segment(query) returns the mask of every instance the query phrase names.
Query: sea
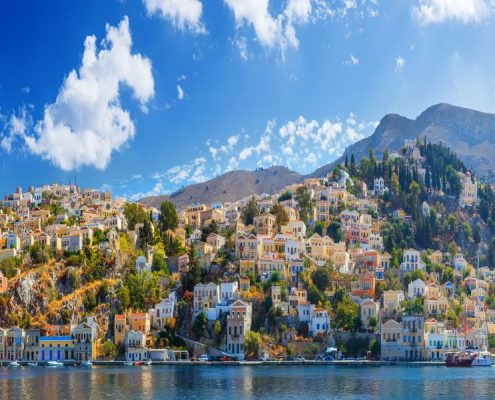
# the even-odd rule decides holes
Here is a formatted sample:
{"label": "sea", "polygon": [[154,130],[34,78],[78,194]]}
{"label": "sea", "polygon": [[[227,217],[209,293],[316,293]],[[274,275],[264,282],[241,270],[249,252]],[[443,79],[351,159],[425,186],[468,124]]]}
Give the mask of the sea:
{"label": "sea", "polygon": [[224,400],[255,399],[349,399],[400,399],[404,400],[437,399],[495,399],[495,368],[449,368],[442,366],[337,366],[333,365],[309,366],[220,366],[208,365],[182,366],[95,366],[91,369],[76,367],[51,368],[45,367],[0,368],[0,399],[144,399],[220,399]]}

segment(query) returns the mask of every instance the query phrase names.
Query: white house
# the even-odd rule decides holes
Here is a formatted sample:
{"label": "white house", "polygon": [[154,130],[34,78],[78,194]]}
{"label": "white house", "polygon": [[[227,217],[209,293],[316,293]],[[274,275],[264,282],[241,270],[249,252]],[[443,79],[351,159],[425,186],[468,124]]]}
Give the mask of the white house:
{"label": "white house", "polygon": [[228,303],[238,299],[239,295],[239,286],[237,281],[233,281],[235,282],[225,282],[220,284],[220,289],[221,301],[224,303]]}
{"label": "white house", "polygon": [[385,190],[385,184],[384,179],[383,177],[379,177],[374,179],[374,185],[373,192],[374,196],[380,196],[384,194]]}
{"label": "white house", "polygon": [[126,350],[126,361],[141,361],[147,359],[147,349],[145,345],[145,334],[140,331],[130,330],[127,334],[125,342]]}
{"label": "white house", "polygon": [[314,337],[321,333],[321,334],[330,333],[330,317],[326,309],[320,308],[313,308],[310,316],[310,320],[308,325],[309,329],[309,334]]}
{"label": "white house", "polygon": [[411,299],[415,297],[421,297],[426,295],[426,285],[424,281],[418,278],[414,281],[409,283],[408,286],[408,298]]}
{"label": "white house", "polygon": [[453,267],[458,271],[461,272],[467,268],[467,262],[463,256],[458,254],[458,255],[455,256],[452,263]]}
{"label": "white house", "polygon": [[151,319],[151,324],[154,328],[158,329],[162,329],[166,324],[167,320],[168,320],[174,317],[175,303],[176,302],[170,298],[163,299],[160,303],[156,304],[154,308],[149,311]]}
{"label": "white house", "polygon": [[299,247],[298,243],[294,240],[290,239],[285,242],[285,257],[287,261],[291,261],[298,260],[299,258]]}
{"label": "white house", "polygon": [[151,272],[151,265],[148,263],[146,258],[145,257],[141,255],[136,260],[136,264],[135,262],[137,272],[139,273],[143,273],[144,271]]}
{"label": "white house", "polygon": [[404,271],[425,270],[425,264],[421,259],[419,251],[411,248],[405,251],[404,250],[403,261],[400,266],[400,269]]}

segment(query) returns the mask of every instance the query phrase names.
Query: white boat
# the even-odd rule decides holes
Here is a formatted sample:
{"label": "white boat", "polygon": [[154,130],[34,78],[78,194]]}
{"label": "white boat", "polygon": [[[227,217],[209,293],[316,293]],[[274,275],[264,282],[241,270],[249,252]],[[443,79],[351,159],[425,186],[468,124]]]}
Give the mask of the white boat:
{"label": "white boat", "polygon": [[29,362],[28,365],[30,367],[38,367],[38,363],[36,362]]}
{"label": "white boat", "polygon": [[152,365],[152,361],[150,360],[146,360],[148,361],[144,361],[143,364],[143,365],[147,366],[151,366]]}
{"label": "white boat", "polygon": [[129,361],[125,361],[124,364],[124,366],[132,366],[134,365],[133,362]]}
{"label": "white boat", "polygon": [[21,366],[20,365],[17,361],[13,361],[9,363],[8,366],[8,367],[12,368],[16,368]]}
{"label": "white boat", "polygon": [[65,365],[61,362],[55,361],[48,361],[47,364],[49,367],[62,367]]}
{"label": "white boat", "polygon": [[93,365],[91,361],[82,361],[81,364],[81,366],[87,368],[91,368]]}
{"label": "white boat", "polygon": [[490,354],[480,353],[476,355],[476,356],[473,360],[472,367],[490,367],[492,364]]}

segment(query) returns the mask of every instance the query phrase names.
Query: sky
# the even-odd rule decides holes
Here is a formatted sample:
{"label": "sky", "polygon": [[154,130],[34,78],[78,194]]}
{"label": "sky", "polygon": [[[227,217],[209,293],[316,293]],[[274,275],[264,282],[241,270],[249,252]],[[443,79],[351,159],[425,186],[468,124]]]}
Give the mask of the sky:
{"label": "sky", "polygon": [[234,169],[253,169],[279,164],[305,174],[337,158],[348,145],[371,134],[386,113],[398,113],[413,119],[430,106],[442,102],[495,113],[495,0],[94,0],[76,1],[54,0],[42,2],[19,0],[0,4],[0,194],[10,193],[20,186],[75,182],[84,187],[111,189],[115,195],[136,199],[148,195],[170,193],[186,185],[203,181]]}

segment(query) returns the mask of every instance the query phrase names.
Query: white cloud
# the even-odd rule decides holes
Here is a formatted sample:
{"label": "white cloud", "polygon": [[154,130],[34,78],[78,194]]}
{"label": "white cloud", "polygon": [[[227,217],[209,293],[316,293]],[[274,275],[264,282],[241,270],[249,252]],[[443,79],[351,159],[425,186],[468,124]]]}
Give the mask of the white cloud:
{"label": "white cloud", "polygon": [[101,47],[98,51],[95,36],[88,36],[85,41],[82,63],[78,71],[72,70],[65,79],[54,103],[45,106],[43,119],[36,124],[34,135],[23,135],[28,149],[33,153],[40,156],[66,171],[73,170],[85,165],[103,169],[108,165],[113,151],[121,149],[135,135],[135,127],[129,112],[121,107],[120,100],[120,90],[123,85],[130,88],[134,97],[143,109],[154,94],[154,82],[150,60],[137,53],[131,53],[132,42],[128,18],[124,17],[118,27],[106,26],[106,37],[101,43]]}
{"label": "white cloud", "polygon": [[419,22],[423,24],[440,23],[448,21],[458,21],[464,23],[479,23],[487,17],[493,9],[494,4],[493,0],[418,0],[417,6],[413,7],[413,15],[417,18]]}
{"label": "white cloud", "polygon": [[178,100],[183,100],[185,95],[183,90],[181,86],[179,85],[177,85],[177,94]]}
{"label": "white cloud", "polygon": [[173,26],[180,30],[184,30],[188,29],[194,33],[205,33],[206,31],[201,20],[203,4],[198,0],[143,0],[146,8],[149,15],[157,14],[162,18],[172,22]]}
{"label": "white cloud", "polygon": [[22,88],[21,91],[26,94],[29,94],[30,92],[30,87],[28,86],[26,86]]}
{"label": "white cloud", "polygon": [[395,58],[395,71],[397,72],[401,72],[403,69],[405,65],[405,60],[403,57],[399,56]]}
{"label": "white cloud", "polygon": [[351,66],[355,66],[359,65],[359,60],[358,58],[351,54],[349,59],[345,61],[344,62],[345,65]]}
{"label": "white cloud", "polygon": [[[311,0],[289,0],[284,10],[277,15],[272,16],[269,9],[270,0],[224,0],[234,14],[235,20],[238,28],[244,25],[252,26],[255,32],[256,37],[262,46],[269,48],[279,47],[282,52],[282,57],[287,48],[298,48],[299,42],[296,35],[295,26],[308,23],[311,13]],[[246,58],[247,54],[245,50],[247,46],[241,42],[241,57]]]}
{"label": "white cloud", "polygon": [[[4,124],[5,125],[6,133],[0,137],[0,146],[5,152],[10,153],[12,149],[14,143],[17,139],[24,140],[28,127],[31,123],[28,115],[25,108],[23,108],[18,115],[12,114]],[[0,119],[3,120],[4,118]]]}
{"label": "white cloud", "polygon": [[246,37],[242,37],[238,38],[233,41],[233,45],[236,47],[239,52],[240,57],[244,60],[247,60],[249,57],[248,46]]}

